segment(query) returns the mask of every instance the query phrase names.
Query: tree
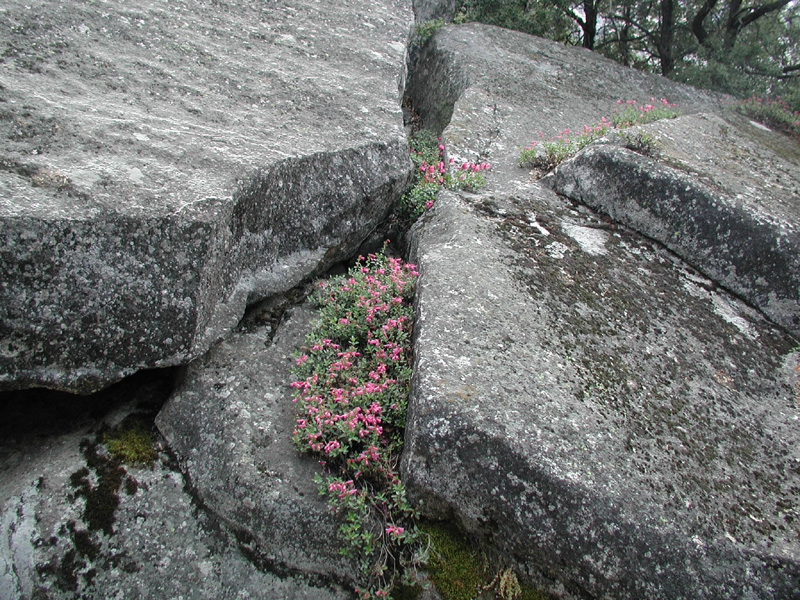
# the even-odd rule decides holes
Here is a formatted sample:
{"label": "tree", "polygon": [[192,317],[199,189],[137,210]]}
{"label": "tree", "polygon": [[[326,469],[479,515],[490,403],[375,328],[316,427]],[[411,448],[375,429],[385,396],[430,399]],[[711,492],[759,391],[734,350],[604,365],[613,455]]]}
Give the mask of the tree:
{"label": "tree", "polygon": [[[575,4],[569,4],[561,6],[564,13],[578,25],[582,32],[582,47],[593,50],[595,42],[599,10],[599,0],[584,0]],[[578,8],[582,9],[579,13]]]}
{"label": "tree", "polygon": [[752,95],[781,95],[795,111],[800,109],[800,0],[459,0],[461,17],[515,29],[596,50],[626,65],[654,72],[696,85],[744,97]]}

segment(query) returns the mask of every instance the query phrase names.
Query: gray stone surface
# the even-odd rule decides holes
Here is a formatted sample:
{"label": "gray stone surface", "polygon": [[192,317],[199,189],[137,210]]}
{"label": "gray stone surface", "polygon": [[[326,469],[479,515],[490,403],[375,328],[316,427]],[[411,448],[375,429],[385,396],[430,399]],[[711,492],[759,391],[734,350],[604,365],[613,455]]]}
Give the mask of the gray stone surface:
{"label": "gray stone surface", "polygon": [[340,544],[336,523],[324,499],[318,493],[313,477],[319,466],[315,460],[301,456],[293,448],[291,436],[295,423],[290,382],[291,353],[302,344],[315,312],[305,304],[294,309],[270,345],[265,327],[234,335],[213,348],[208,355],[189,365],[183,382],[158,416],[157,423],[206,507],[257,543],[262,556],[283,568],[318,574],[341,581],[354,581],[355,566],[339,554]]}
{"label": "gray stone surface", "polygon": [[656,153],[652,159],[627,149],[617,137],[610,143],[594,143],[557,168],[548,182],[556,192],[601,211],[662,243],[716,281],[761,309],[773,320],[800,338],[800,151],[800,144],[783,134],[771,132],[744,119],[698,114],[636,128],[651,137]]}
{"label": "gray stone surface", "polygon": [[[152,467],[125,466],[126,477],[137,482],[134,494],[120,489],[111,532],[91,531],[84,515],[85,500],[77,496],[70,482],[72,474],[88,466],[94,486],[98,484],[97,472],[88,462],[80,443],[95,441],[101,424],[114,425],[144,402],[163,402],[164,387],[138,379],[127,392],[114,385],[102,401],[89,400],[78,409],[43,417],[60,398],[39,398],[36,392],[29,393],[28,402],[40,410],[21,410],[12,418],[6,405],[0,441],[0,600],[147,599],[268,599],[344,600],[352,594],[315,576],[280,569],[257,559],[258,568],[251,559],[258,553],[243,540],[246,556],[235,536],[196,503],[190,492],[191,484],[176,468],[163,448]],[[76,407],[85,400],[75,400],[69,404]]]}
{"label": "gray stone surface", "polygon": [[291,287],[312,271],[324,269],[354,251],[385,214],[408,180],[410,169],[400,105],[405,76],[405,43],[412,24],[411,3],[393,0],[322,3],[300,0],[264,4],[242,0],[208,3],[154,0],[132,4],[114,0],[99,6],[71,1],[55,3],[8,0],[0,12],[0,390],[38,385],[87,393],[144,367],[182,364],[202,353],[237,323],[247,302]]}
{"label": "gray stone surface", "polygon": [[527,172],[516,167],[519,150],[543,135],[548,137],[569,128],[576,130],[599,121],[602,116],[610,117],[619,99],[643,101],[663,97],[678,104],[685,113],[719,108],[719,97],[666,79],[627,68],[587,50],[491,26],[472,23],[447,26],[439,30],[423,50],[414,71],[409,77],[409,91],[425,128],[443,131],[449,155],[466,160],[488,160],[497,176],[490,178],[490,186],[506,185],[510,187],[527,179]]}
{"label": "gray stone surface", "polygon": [[[443,194],[415,231],[413,260],[419,264],[414,381],[403,470],[410,489],[428,515],[455,518],[488,541],[531,582],[564,595],[621,599],[797,598],[800,587],[800,491],[798,359],[795,340],[660,245],[543,187],[516,165],[520,148],[532,141],[608,117],[619,99],[643,100],[665,97],[686,113],[723,111],[717,99],[688,87],[620,67],[593,54],[495,28],[472,24],[442,28],[424,49],[411,81],[415,105],[425,126],[440,130],[451,157],[490,160],[489,186],[481,195]],[[702,139],[682,149],[702,157]]]}
{"label": "gray stone surface", "polygon": [[468,529],[486,537],[533,582],[581,596],[626,599],[797,598],[800,587],[800,429],[798,355],[790,353],[794,342],[769,322],[656,245],[623,227],[612,227],[586,209],[578,209],[537,184],[508,195],[442,196],[416,229],[413,260],[419,265],[414,379],[403,468],[406,483],[426,514],[458,517]]}

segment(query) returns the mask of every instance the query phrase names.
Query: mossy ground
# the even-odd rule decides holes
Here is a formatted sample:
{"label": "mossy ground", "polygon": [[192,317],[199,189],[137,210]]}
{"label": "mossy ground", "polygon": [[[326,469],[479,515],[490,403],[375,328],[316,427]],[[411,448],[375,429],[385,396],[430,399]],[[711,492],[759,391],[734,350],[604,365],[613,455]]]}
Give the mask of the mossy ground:
{"label": "mossy ground", "polygon": [[103,435],[102,440],[113,457],[124,463],[134,465],[145,465],[152,464],[157,455],[152,434],[152,422],[138,415],[130,415],[118,425]]}
{"label": "mossy ground", "polygon": [[[430,551],[430,559],[427,565],[428,576],[443,600],[469,600],[481,598],[503,597],[497,584],[500,572],[470,539],[453,524],[445,522],[425,522],[420,525],[421,530],[429,536],[431,546]],[[503,600],[547,600],[551,597],[521,584],[519,595],[507,597]],[[392,594],[397,598],[411,598],[415,596],[408,595]]]}

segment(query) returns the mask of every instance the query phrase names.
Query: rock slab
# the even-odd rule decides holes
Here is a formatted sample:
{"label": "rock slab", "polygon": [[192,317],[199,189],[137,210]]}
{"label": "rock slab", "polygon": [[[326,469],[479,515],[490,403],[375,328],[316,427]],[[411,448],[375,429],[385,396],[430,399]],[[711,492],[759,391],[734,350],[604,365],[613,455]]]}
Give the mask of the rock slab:
{"label": "rock slab", "polygon": [[532,142],[555,135],[568,128],[575,131],[611,116],[619,100],[649,101],[650,97],[665,98],[679,105],[685,113],[716,110],[720,105],[720,97],[663,78],[624,67],[591,51],[488,25],[471,23],[440,28],[420,52],[419,60],[409,78],[409,94],[420,117],[422,127],[443,133],[448,153],[459,160],[489,161],[496,176],[489,178],[489,187],[527,181],[527,172],[517,167],[518,152]]}
{"label": "rock slab", "polygon": [[409,488],[430,516],[458,518],[470,530],[496,544],[504,559],[534,584],[571,596],[625,599],[797,598],[800,581],[798,513],[800,483],[798,362],[792,337],[660,245],[586,207],[554,194],[516,165],[520,149],[535,140],[609,117],[618,99],[668,98],[686,113],[722,111],[719,99],[663,79],[634,72],[588,53],[500,29],[472,24],[442,28],[423,49],[411,84],[422,123],[440,132],[451,156],[492,162],[487,190],[479,195],[443,194],[415,231],[415,261],[422,271],[418,287],[414,380],[403,469]]}
{"label": "rock slab", "polygon": [[611,143],[594,143],[560,165],[546,181],[556,192],[599,210],[660,242],[731,291],[747,300],[800,339],[800,160],[800,145],[783,134],[766,130],[746,120],[709,114],[699,114],[661,121],[622,135],[650,135],[654,156],[645,156],[625,147],[624,137]]}
{"label": "rock slab", "polygon": [[442,195],[416,231],[414,260],[419,266],[414,377],[403,469],[407,487],[431,517],[456,517],[470,530],[497,545],[506,559],[535,584],[579,597],[703,599],[722,598],[797,599],[800,588],[800,455],[797,362],[792,340],[734,297],[714,291],[712,283],[632,231],[603,228],[604,222],[538,186],[512,197]]}
{"label": "rock slab", "polygon": [[239,321],[247,303],[285,289],[351,254],[384,216],[409,179],[410,167],[400,104],[405,75],[405,46],[413,15],[406,2],[349,0],[335,5],[303,0],[264,4],[240,1],[202,5],[193,2],[150,0],[132,6],[120,0],[103,3],[103,10],[78,2],[25,2],[10,0],[0,10],[0,369],[0,390],[40,386],[86,393],[142,368],[183,364],[204,352]]}
{"label": "rock slab", "polygon": [[[86,600],[176,598],[248,600],[254,598],[273,600],[292,598],[312,600],[346,600],[351,594],[339,587],[327,585],[314,575],[264,569],[269,565],[252,560],[253,552],[242,552],[243,542],[199,506],[191,493],[191,483],[179,471],[158,437],[159,454],[151,465],[124,465],[124,482],[115,493],[117,503],[108,530],[93,530],[91,520],[87,521],[87,499],[78,495],[73,480],[85,469],[95,492],[104,487],[96,458],[87,460],[86,446],[96,444],[101,430],[118,425],[125,417],[143,418],[143,406],[152,424],[152,407],[161,406],[172,385],[168,375],[143,373],[90,397],[71,399],[41,390],[25,391],[29,406],[18,410],[4,404],[5,419],[0,426],[0,600],[73,600],[80,597]],[[98,445],[100,459],[108,454]],[[100,508],[95,496],[91,505]]]}
{"label": "rock slab", "polygon": [[279,569],[315,574],[328,580],[352,583],[355,566],[339,554],[340,544],[336,523],[324,499],[318,493],[313,477],[319,466],[316,461],[300,456],[293,447],[291,437],[295,422],[293,410],[290,368],[293,362],[291,354],[303,341],[310,328],[315,312],[306,304],[294,309],[271,343],[264,328],[236,334],[215,346],[207,355],[189,366],[182,383],[157,417],[157,425],[166,438],[205,507],[224,520],[253,543],[261,557]]}

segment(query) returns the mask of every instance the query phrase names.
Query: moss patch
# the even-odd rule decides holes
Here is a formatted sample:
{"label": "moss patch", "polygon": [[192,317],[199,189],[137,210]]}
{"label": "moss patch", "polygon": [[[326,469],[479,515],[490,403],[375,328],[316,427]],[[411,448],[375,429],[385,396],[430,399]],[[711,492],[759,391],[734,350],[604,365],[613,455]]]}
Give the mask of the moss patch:
{"label": "moss patch", "polygon": [[151,465],[157,456],[152,435],[152,425],[149,421],[138,415],[129,415],[121,423],[103,435],[102,440],[112,456],[123,463],[137,465]]}
{"label": "moss patch", "polygon": [[477,595],[486,583],[485,563],[464,535],[453,525],[446,523],[428,523],[420,528],[431,537],[431,558],[428,566],[430,579],[444,600],[469,600]]}
{"label": "moss patch", "polygon": [[452,523],[428,522],[420,525],[421,530],[429,536],[431,544],[430,560],[427,566],[429,578],[441,596],[443,600],[467,600],[497,597],[506,600],[550,600],[550,596],[524,585],[519,586],[518,595],[509,596],[508,588],[499,584],[504,575],[510,576],[513,572],[509,569],[498,571],[491,567],[476,545],[472,542]]}

